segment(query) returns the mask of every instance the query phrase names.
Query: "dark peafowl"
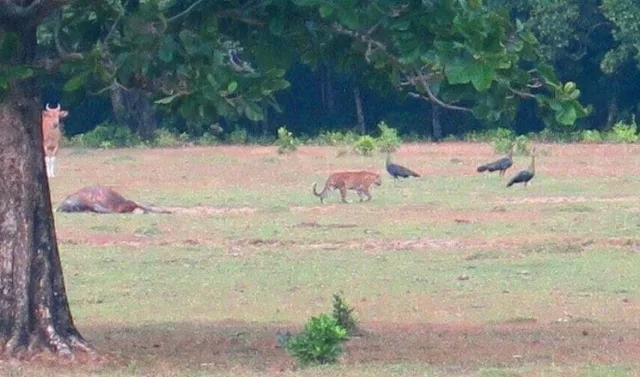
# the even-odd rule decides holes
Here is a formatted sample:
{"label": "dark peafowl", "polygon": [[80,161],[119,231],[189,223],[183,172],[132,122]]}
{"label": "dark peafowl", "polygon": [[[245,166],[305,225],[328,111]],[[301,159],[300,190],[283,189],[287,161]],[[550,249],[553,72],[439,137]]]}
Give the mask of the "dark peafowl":
{"label": "dark peafowl", "polygon": [[511,148],[507,156],[495,161],[488,163],[484,165],[478,166],[477,172],[481,173],[485,171],[491,172],[498,171],[500,178],[505,175],[506,170],[510,168],[513,164],[513,155],[516,145],[514,144]]}
{"label": "dark peafowl", "polygon": [[394,180],[398,180],[399,178],[420,177],[419,174],[407,168],[397,164],[391,163],[391,159],[390,154],[387,154],[387,157],[385,166],[388,173],[393,176]]}
{"label": "dark peafowl", "polygon": [[528,169],[521,171],[512,178],[508,183],[506,187],[510,187],[514,184],[520,183],[524,183],[524,186],[527,186],[532,179],[534,178],[535,174],[535,154],[536,148],[534,147],[531,154],[531,163]]}

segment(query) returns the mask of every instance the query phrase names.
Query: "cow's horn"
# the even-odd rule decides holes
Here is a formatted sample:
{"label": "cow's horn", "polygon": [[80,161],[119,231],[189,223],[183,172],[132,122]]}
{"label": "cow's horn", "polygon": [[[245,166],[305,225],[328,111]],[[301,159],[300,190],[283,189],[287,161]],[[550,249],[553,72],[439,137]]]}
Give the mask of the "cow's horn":
{"label": "cow's horn", "polygon": [[49,103],[46,103],[46,109],[48,110],[52,110],[49,105]]}

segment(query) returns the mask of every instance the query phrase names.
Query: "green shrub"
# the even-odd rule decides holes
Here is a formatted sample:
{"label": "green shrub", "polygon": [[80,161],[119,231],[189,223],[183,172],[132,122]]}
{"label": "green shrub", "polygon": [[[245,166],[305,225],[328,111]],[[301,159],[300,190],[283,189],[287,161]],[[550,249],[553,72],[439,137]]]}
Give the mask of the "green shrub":
{"label": "green shrub", "polygon": [[237,145],[242,145],[246,144],[249,138],[248,131],[244,128],[240,127],[237,127],[228,135],[227,139],[230,144]]}
{"label": "green shrub", "polygon": [[552,129],[548,127],[537,133],[529,133],[528,136],[530,140],[538,142],[553,143],[567,143],[580,141],[581,134],[578,132],[561,131]]}
{"label": "green shrub", "polygon": [[348,339],[346,330],[339,325],[336,319],[326,314],[322,314],[317,317],[312,317],[309,322],[305,325],[303,332],[287,340],[285,344],[285,348],[296,360],[299,365],[303,367],[314,364],[325,364],[336,363],[343,352],[343,342]]}
{"label": "green shrub", "polygon": [[615,143],[634,143],[638,141],[639,137],[637,131],[637,125],[635,120],[635,116],[632,116],[631,124],[626,124],[622,122],[618,122],[613,126],[612,130],[606,133],[605,140]]}
{"label": "green shrub", "polygon": [[278,147],[278,153],[282,154],[296,151],[300,143],[298,139],[293,136],[292,132],[288,131],[285,127],[280,127],[277,132],[278,137],[275,143]]}
{"label": "green shrub", "polygon": [[500,154],[508,153],[512,146],[515,140],[516,136],[515,132],[511,129],[497,128],[491,137],[492,145],[495,152]]}
{"label": "green shrub", "polygon": [[219,140],[218,137],[213,134],[209,132],[204,132],[201,137],[194,142],[198,145],[215,145],[219,144]]}
{"label": "green shrub", "polygon": [[529,143],[529,139],[528,137],[524,135],[520,135],[515,138],[513,142],[515,146],[514,154],[519,155],[529,155],[530,150]]}
{"label": "green shrub", "polygon": [[354,133],[352,131],[348,131],[344,133],[339,131],[326,131],[320,133],[313,141],[313,143],[320,145],[338,146],[343,145],[352,145],[358,140],[358,136]]}
{"label": "green shrub", "polygon": [[356,333],[357,329],[357,322],[353,315],[354,308],[350,307],[344,298],[339,294],[333,294],[333,309],[332,316],[343,329],[345,329],[348,335],[352,335]]}
{"label": "green shrub", "polygon": [[179,147],[184,146],[189,143],[189,138],[188,134],[184,133],[178,135],[166,129],[158,129],[154,131],[154,136],[149,144],[154,147],[164,148]]}
{"label": "green shrub", "polygon": [[399,148],[402,143],[402,139],[398,136],[398,132],[396,129],[389,127],[384,121],[380,121],[377,126],[380,131],[380,135],[377,140],[377,144],[380,151],[385,152],[394,152]]}
{"label": "green shrub", "polygon": [[368,135],[363,135],[355,142],[354,146],[354,150],[361,155],[366,156],[371,156],[372,152],[376,149],[376,140],[372,137]]}
{"label": "green shrub", "polygon": [[462,139],[467,142],[488,142],[492,141],[493,137],[493,135],[486,131],[480,131],[474,130],[464,134]]}
{"label": "green shrub", "polygon": [[603,141],[603,137],[601,133],[597,130],[584,130],[580,132],[580,141],[586,143],[598,143]]}
{"label": "green shrub", "polygon": [[83,134],[76,135],[71,138],[70,143],[75,146],[79,146],[93,148],[107,148],[130,147],[136,146],[141,144],[141,140],[137,135],[133,134],[128,127],[116,124],[108,123],[102,123],[90,131]]}

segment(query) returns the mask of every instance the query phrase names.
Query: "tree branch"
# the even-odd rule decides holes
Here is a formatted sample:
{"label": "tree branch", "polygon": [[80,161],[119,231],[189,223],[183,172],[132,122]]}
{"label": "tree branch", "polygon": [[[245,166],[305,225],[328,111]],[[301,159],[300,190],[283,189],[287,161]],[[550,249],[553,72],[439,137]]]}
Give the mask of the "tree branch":
{"label": "tree branch", "polygon": [[508,89],[513,93],[517,95],[522,98],[526,98],[531,99],[535,98],[535,95],[531,93],[523,92],[510,87]]}
{"label": "tree branch", "polygon": [[384,44],[378,41],[374,40],[370,37],[371,31],[377,28],[378,24],[374,25],[366,34],[362,34],[355,31],[349,30],[338,24],[334,24],[332,29],[340,34],[352,37],[367,44],[367,50],[365,54],[365,59],[370,63],[369,57],[376,51],[381,51],[402,74],[407,79],[406,83],[415,87],[422,86],[427,96],[413,92],[408,93],[414,97],[421,98],[434,103],[444,108],[458,111],[471,112],[472,110],[468,108],[449,104],[439,99],[431,90],[429,84],[431,74],[417,73],[412,73],[408,72],[406,67],[400,63],[399,59],[390,53]]}
{"label": "tree branch", "polygon": [[0,22],[7,22],[12,24],[16,27],[32,27],[38,24],[55,10],[71,2],[73,0],[33,0],[28,6],[18,5],[14,0],[0,0]]}
{"label": "tree branch", "polygon": [[188,7],[188,8],[174,16],[171,17],[166,21],[170,23],[174,22],[185,16],[195,9],[197,6],[201,4],[205,0],[197,0]]}

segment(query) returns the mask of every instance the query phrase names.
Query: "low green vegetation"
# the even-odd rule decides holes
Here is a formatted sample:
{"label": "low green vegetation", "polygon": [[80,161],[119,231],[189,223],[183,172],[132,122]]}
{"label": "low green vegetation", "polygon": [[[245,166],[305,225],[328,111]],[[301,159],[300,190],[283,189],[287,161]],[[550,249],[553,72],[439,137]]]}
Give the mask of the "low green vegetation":
{"label": "low green vegetation", "polygon": [[[185,147],[197,145],[216,145],[220,144],[235,145],[263,145],[274,144],[279,154],[293,153],[302,145],[335,146],[338,157],[353,153],[364,156],[372,156],[375,151],[386,152],[393,152],[400,148],[403,141],[397,130],[382,120],[377,126],[377,131],[371,135],[359,135],[354,132],[325,131],[312,138],[296,136],[285,126],[280,127],[273,139],[265,138],[252,138],[246,129],[238,126],[228,133],[216,136],[208,132],[203,133],[201,137],[190,137],[186,133],[176,134],[164,129],[157,129],[152,139],[143,141],[125,127],[114,124],[104,124],[87,133],[77,135],[65,141],[63,145],[78,148],[99,148],[104,149],[134,147]],[[506,154],[515,144],[515,155],[529,155],[531,144],[536,142],[557,143],[636,143],[640,138],[634,116],[629,123],[617,122],[610,131],[586,130],[571,132],[557,132],[546,129],[538,133],[530,133],[526,135],[518,135],[512,129],[498,128],[485,131],[471,131],[459,137],[451,135],[445,139],[449,141],[489,142],[496,153]],[[414,142],[427,140],[415,136],[408,139]]]}

